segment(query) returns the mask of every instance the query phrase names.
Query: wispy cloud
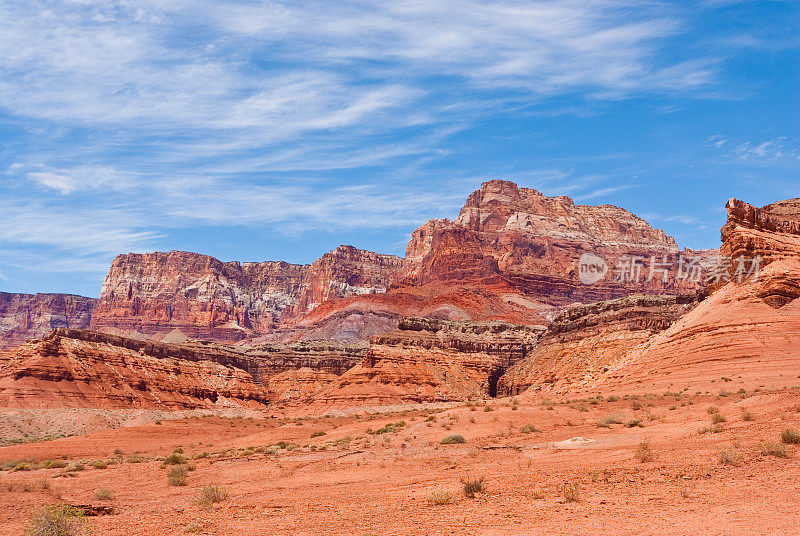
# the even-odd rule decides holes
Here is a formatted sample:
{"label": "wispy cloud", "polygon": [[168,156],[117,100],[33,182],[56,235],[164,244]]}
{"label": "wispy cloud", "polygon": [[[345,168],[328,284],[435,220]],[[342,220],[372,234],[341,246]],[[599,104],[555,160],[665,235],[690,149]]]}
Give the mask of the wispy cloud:
{"label": "wispy cloud", "polygon": [[739,160],[800,160],[800,141],[791,139],[785,136],[759,141],[733,141],[720,135],[708,137],[707,143],[717,149],[724,149],[728,155]]}

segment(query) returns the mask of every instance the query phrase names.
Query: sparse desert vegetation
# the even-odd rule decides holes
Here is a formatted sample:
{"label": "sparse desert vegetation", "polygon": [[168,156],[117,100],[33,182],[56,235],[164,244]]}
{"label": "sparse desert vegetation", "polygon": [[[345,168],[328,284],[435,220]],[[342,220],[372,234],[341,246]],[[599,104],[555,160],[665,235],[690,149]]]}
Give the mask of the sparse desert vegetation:
{"label": "sparse desert vegetation", "polygon": [[435,505],[442,505],[451,504],[454,500],[454,499],[451,493],[445,490],[434,490],[428,494],[427,499],[428,504]]}
{"label": "sparse desert vegetation", "polygon": [[479,493],[483,492],[485,488],[485,477],[480,477],[476,479],[461,479],[462,487],[465,497],[472,499]]}
{"label": "sparse desert vegetation", "polygon": [[202,487],[199,493],[197,501],[198,504],[203,507],[209,508],[214,504],[228,500],[228,493],[226,489],[221,486],[214,484],[210,484]]}
{"label": "sparse desert vegetation", "polygon": [[78,536],[83,534],[84,522],[83,512],[76,508],[66,505],[49,505],[38,508],[33,514],[30,522],[25,532],[26,536]]}
{"label": "sparse desert vegetation", "polygon": [[637,446],[634,455],[637,460],[641,463],[649,462],[655,459],[655,456],[651,448],[649,441],[645,440],[640,442]]}
{"label": "sparse desert vegetation", "polygon": [[457,434],[453,434],[444,437],[440,440],[440,444],[448,445],[451,444],[462,444],[467,442],[463,435]]}

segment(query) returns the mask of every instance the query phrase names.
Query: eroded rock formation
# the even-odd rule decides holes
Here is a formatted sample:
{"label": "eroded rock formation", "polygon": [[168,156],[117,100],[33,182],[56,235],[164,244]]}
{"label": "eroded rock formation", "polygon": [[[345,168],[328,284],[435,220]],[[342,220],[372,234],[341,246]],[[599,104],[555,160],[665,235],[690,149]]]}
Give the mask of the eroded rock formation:
{"label": "eroded rock formation", "polygon": [[341,246],[309,266],[277,262],[246,263],[224,262],[208,256],[185,252],[154,253],[120,255],[114,261],[103,285],[99,301],[93,315],[92,329],[160,337],[177,329],[190,338],[233,342],[271,331],[294,315],[301,315],[328,299],[362,293],[384,292],[400,261],[397,257],[358,250],[349,246]]}
{"label": "eroded rock formation", "polygon": [[256,384],[252,376],[242,369],[212,361],[197,352],[166,344],[132,340],[98,333],[59,328],[45,338],[31,341],[0,355],[0,407],[15,407],[172,408],[176,409],[218,406],[259,405],[268,402],[271,397],[266,389]]}
{"label": "eroded rock formation", "polygon": [[693,308],[704,295],[660,296],[638,294],[621,298],[568,308],[550,324],[534,349],[522,360],[514,365],[499,379],[498,392],[507,396],[519,394],[532,387],[576,388],[594,385],[615,365],[639,345],[647,341],[655,334],[668,328],[679,318]]}
{"label": "eroded rock formation", "polygon": [[24,294],[0,292],[0,350],[13,347],[23,343],[27,340],[42,337],[59,327],[79,329],[87,329],[90,323],[92,311],[97,300],[81,296],[66,294]]}
{"label": "eroded rock formation", "polygon": [[[626,210],[610,205],[576,205],[568,196],[548,197],[533,189],[521,188],[511,182],[495,180],[483,183],[480,189],[471,194],[456,220],[431,220],[413,232],[402,266],[386,296],[357,296],[323,305],[303,320],[304,325],[316,325],[347,309],[351,315],[427,316],[457,320],[498,320],[526,324],[546,323],[555,309],[578,302],[587,303],[638,293],[678,295],[693,292],[704,286],[704,279],[677,268],[681,260],[707,267],[718,252],[714,250],[680,250],[673,239]],[[583,254],[595,255],[606,263],[605,276],[589,285],[581,281],[578,262]]]}
{"label": "eroded rock formation", "polygon": [[361,363],[349,370],[326,389],[314,396],[314,404],[326,406],[383,405],[400,403],[460,400],[494,396],[498,378],[507,367],[525,356],[545,328],[541,326],[522,326],[499,322],[458,322],[419,318],[405,318],[399,324],[399,330],[372,337],[369,351]]}

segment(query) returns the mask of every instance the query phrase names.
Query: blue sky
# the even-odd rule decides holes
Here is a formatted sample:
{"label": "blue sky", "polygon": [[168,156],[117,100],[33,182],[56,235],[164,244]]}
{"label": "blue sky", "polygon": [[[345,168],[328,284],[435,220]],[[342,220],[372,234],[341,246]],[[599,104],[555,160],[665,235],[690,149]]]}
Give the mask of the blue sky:
{"label": "blue sky", "polygon": [[579,203],[618,205],[635,212],[691,248],[717,247],[727,198],[734,196],[757,205],[800,195],[800,53],[800,5],[791,1],[698,1],[556,0],[523,2],[379,1],[322,2],[52,1],[1,1],[0,7],[0,291],[73,292],[96,297],[109,263],[120,252],[180,249],[205,253],[227,260],[284,260],[307,263],[341,243],[401,256],[411,231],[430,217],[455,217],[466,196],[488,178],[505,178],[552,195],[570,195]]}

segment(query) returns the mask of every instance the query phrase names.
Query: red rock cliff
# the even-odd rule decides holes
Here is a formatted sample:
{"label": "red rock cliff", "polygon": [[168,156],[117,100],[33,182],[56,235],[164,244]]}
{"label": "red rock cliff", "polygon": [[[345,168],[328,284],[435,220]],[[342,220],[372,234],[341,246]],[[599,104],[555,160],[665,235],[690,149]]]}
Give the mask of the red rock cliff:
{"label": "red rock cliff", "polygon": [[[656,270],[648,282],[650,261],[653,256],[663,263],[664,257],[674,266],[680,252],[674,240],[659,229],[652,228],[646,221],[623,209],[609,205],[576,205],[568,196],[548,197],[533,189],[521,188],[511,182],[494,180],[484,183],[479,190],[471,194],[456,220],[431,220],[414,232],[406,251],[406,262],[397,282],[406,285],[422,285],[439,282],[464,282],[504,283],[522,294],[555,305],[564,305],[575,301],[588,302],[612,298],[643,291],[661,294],[675,294],[695,289],[697,285],[672,278],[664,284],[662,270]],[[608,262],[608,272],[605,278],[591,285],[583,284],[579,281],[577,261],[584,252],[598,255]],[[618,283],[614,282],[617,263],[626,257],[639,257],[642,266],[637,277]]]}
{"label": "red rock cliff", "polygon": [[231,342],[269,332],[296,316],[301,316],[325,301],[357,294],[383,293],[401,262],[398,257],[359,250],[351,246],[341,246],[309,265],[297,265],[283,262],[242,263],[221,261],[209,256],[179,251],[121,255],[115,259],[105,280],[91,324],[92,329],[103,331],[137,332],[149,336],[162,337],[178,329],[188,337]]}
{"label": "red rock cliff", "polygon": [[237,341],[254,332],[267,331],[280,322],[283,312],[296,305],[308,267],[281,262],[244,263],[220,261],[212,257],[188,252],[173,251],[142,254],[120,255],[114,260],[102,287],[100,298],[92,318],[91,329],[106,331],[115,329],[149,335],[163,335],[177,329],[192,338],[207,338],[225,341]]}
{"label": "red rock cliff", "polygon": [[22,344],[27,340],[44,336],[54,329],[61,327],[77,329],[85,329],[89,327],[92,312],[97,299],[67,294],[24,294],[0,292],[0,349],[9,348]]}

